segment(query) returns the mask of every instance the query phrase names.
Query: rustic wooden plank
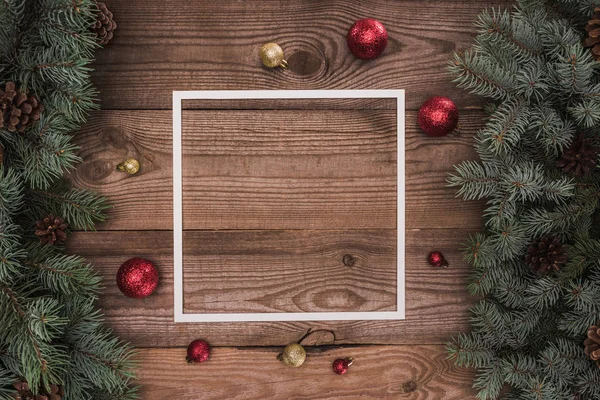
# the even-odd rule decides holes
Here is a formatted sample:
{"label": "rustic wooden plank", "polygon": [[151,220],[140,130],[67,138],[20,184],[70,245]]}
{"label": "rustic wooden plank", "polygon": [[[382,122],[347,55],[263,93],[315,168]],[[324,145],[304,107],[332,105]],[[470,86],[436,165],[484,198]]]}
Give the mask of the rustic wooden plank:
{"label": "rustic wooden plank", "polygon": [[[202,364],[186,364],[185,359],[185,348],[157,349],[144,349],[139,354],[140,366],[139,375],[142,386],[141,398],[148,400],[169,399],[193,400],[206,399],[357,399],[371,398],[384,399],[474,400],[476,393],[471,388],[473,373],[469,370],[458,369],[448,360],[443,346],[430,346],[365,346],[346,348],[307,348],[308,357],[304,365],[298,368],[285,367],[275,358],[282,348],[213,348],[210,360]],[[336,358],[354,357],[355,362],[347,374],[339,376],[332,371],[331,364]]]}
{"label": "rustic wooden plank", "polygon": [[190,99],[182,100],[182,110],[218,109],[223,110],[286,110],[391,110],[395,111],[397,108],[397,103],[396,99],[390,98],[353,98],[349,99],[256,99],[234,100],[208,100]]}
{"label": "rustic wooden plank", "polygon": [[[456,229],[407,230],[406,261],[406,321],[295,322],[267,323],[252,323],[174,324],[173,319],[173,282],[172,231],[150,231],[75,233],[70,242],[69,250],[85,257],[97,267],[106,288],[100,297],[100,303],[109,323],[121,337],[139,347],[158,346],[185,346],[200,333],[218,346],[281,345],[296,340],[309,328],[333,330],[337,344],[383,343],[392,344],[421,344],[445,342],[451,334],[468,329],[468,308],[473,301],[465,289],[468,271],[458,250],[468,231]],[[121,294],[115,284],[115,274],[121,263],[133,256],[147,257],[155,262],[159,270],[160,283],[155,293],[146,299],[130,299]],[[198,252],[215,253],[221,247],[226,251],[233,251],[236,246],[218,240],[218,234],[213,232],[199,248]],[[427,254],[435,248],[443,252],[452,266],[447,269],[435,269],[426,263]],[[338,248],[332,247],[331,257],[339,261],[339,255],[354,252],[359,260],[377,255],[357,252],[355,246],[345,247],[343,241]],[[240,255],[245,255],[245,262],[251,264],[263,256],[246,251],[254,246],[247,241],[239,240]],[[336,289],[336,280],[322,282]],[[298,256],[298,270],[302,269],[301,260],[302,256]],[[248,240],[255,237],[253,232],[247,232]]]}
{"label": "rustic wooden plank", "polygon": [[183,236],[184,248],[184,313],[310,312],[391,311],[397,310],[397,271],[396,230],[363,231],[186,231]]}
{"label": "rustic wooden plank", "polygon": [[[218,229],[338,229],[395,228],[395,115],[389,110],[316,110],[240,111],[190,111],[185,113],[185,134],[203,132],[186,141],[184,222],[187,228]],[[97,227],[104,230],[172,229],[172,133],[170,111],[102,111],[94,115],[77,137],[83,160],[72,177],[77,184],[99,191],[109,197],[114,206],[108,222]],[[427,137],[417,128],[415,112],[408,113],[406,139],[406,223],[408,228],[450,227],[461,228],[479,228],[483,202],[465,202],[455,197],[455,189],[446,187],[447,174],[453,170],[452,166],[467,158],[475,159],[472,135],[482,126],[483,113],[476,111],[464,111],[461,116],[462,136],[438,138]],[[142,161],[141,171],[133,177],[117,171],[115,166],[130,155]],[[260,131],[266,116],[272,129]],[[290,119],[296,126],[289,127]]]}
{"label": "rustic wooden plank", "polygon": [[[171,90],[276,89],[317,89],[368,88],[407,89],[407,106],[416,110],[427,97],[442,94],[451,95],[460,106],[479,104],[479,100],[454,87],[446,73],[446,64],[454,51],[470,46],[475,29],[473,23],[482,7],[510,5],[507,0],[488,0],[390,1],[308,0],[289,2],[257,1],[180,2],[166,8],[163,0],[126,1],[106,0],[119,26],[111,44],[99,54],[93,79],[100,90],[103,107],[107,109],[166,109],[171,108]],[[354,21],[367,16],[382,20],[389,34],[388,47],[379,59],[368,61],[355,59],[348,50],[345,39],[347,31]],[[260,45],[269,41],[278,42],[285,51],[290,67],[289,71],[269,70],[261,66],[258,55]]]}

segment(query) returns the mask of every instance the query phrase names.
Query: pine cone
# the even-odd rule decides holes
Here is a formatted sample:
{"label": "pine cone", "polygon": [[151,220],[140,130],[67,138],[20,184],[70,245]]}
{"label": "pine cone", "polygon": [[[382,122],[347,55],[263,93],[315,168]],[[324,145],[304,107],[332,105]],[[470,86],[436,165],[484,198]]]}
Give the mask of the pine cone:
{"label": "pine cone", "polygon": [[582,176],[594,170],[595,169],[598,156],[598,148],[591,144],[591,140],[582,133],[563,154],[561,158],[556,163],[556,167],[561,168],[566,173],[576,176]]}
{"label": "pine cone", "polygon": [[592,360],[596,361],[597,364],[600,368],[600,327],[594,325],[588,329],[587,334],[587,339],[585,339],[584,343],[585,349],[584,347],[585,354],[589,356]]}
{"label": "pine cone", "polygon": [[591,48],[591,51],[594,57],[597,61],[600,60],[600,7],[594,9],[594,13],[592,17],[588,22],[585,28],[587,35],[586,39],[584,41],[584,46]]}
{"label": "pine cone", "polygon": [[5,86],[5,90],[0,89],[0,110],[2,117],[0,128],[6,127],[7,131],[22,133],[30,125],[35,121],[39,120],[41,112],[45,109],[39,102],[38,98],[34,96],[29,96],[25,93],[17,90],[14,82],[8,82]]}
{"label": "pine cone", "polygon": [[563,266],[567,259],[565,248],[556,237],[549,236],[545,236],[535,240],[529,245],[525,259],[526,262],[538,275],[543,276],[548,272],[552,270],[557,271]]}
{"label": "pine cone", "polygon": [[92,29],[96,34],[98,42],[103,45],[107,44],[113,37],[113,31],[117,28],[117,24],[113,19],[113,14],[108,9],[105,4],[101,2],[97,2],[97,6],[99,10],[96,21],[92,27]]}
{"label": "pine cone", "polygon": [[17,391],[17,396],[16,394],[15,400],[61,400],[64,395],[64,391],[62,387],[58,385],[51,385],[50,393],[45,389],[40,389],[38,394],[34,395],[30,389],[26,381],[15,382],[13,385]]}
{"label": "pine cone", "polygon": [[50,215],[36,222],[36,226],[35,235],[39,237],[41,243],[51,245],[63,243],[65,242],[67,237],[66,230],[68,224],[64,222],[64,219],[51,214]]}

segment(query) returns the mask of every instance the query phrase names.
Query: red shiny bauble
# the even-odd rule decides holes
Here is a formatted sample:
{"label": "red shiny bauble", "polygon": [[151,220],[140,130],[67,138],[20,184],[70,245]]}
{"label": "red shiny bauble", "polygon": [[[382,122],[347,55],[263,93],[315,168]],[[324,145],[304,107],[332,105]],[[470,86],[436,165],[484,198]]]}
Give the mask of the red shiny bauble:
{"label": "red shiny bauble", "polygon": [[347,41],[348,47],[354,56],[360,59],[372,59],[376,58],[383,52],[387,45],[388,39],[388,35],[386,30],[382,23],[372,18],[367,18],[356,21],[349,30],[347,36]]}
{"label": "red shiny bauble", "polygon": [[159,278],[158,272],[151,261],[141,258],[136,257],[128,260],[122,264],[117,273],[117,284],[122,293],[131,298],[143,298],[149,296],[157,287]]}
{"label": "red shiny bauble", "polygon": [[186,360],[190,363],[200,363],[205,362],[209,358],[210,352],[210,346],[206,341],[202,340],[194,340],[188,345],[187,352]]}
{"label": "red shiny bauble", "polygon": [[332,366],[333,370],[336,374],[342,375],[346,373],[347,372],[349,367],[353,364],[353,359],[351,358],[347,358],[345,359],[337,359],[333,362]]}
{"label": "red shiny bauble", "polygon": [[438,251],[434,251],[429,254],[428,259],[429,262],[432,266],[437,268],[442,267],[448,267],[448,263],[445,259],[442,253]]}
{"label": "red shiny bauble", "polygon": [[446,97],[437,96],[429,99],[421,106],[418,115],[418,122],[420,127],[427,135],[435,137],[444,136],[454,131],[458,127],[459,115],[458,110],[454,102]]}

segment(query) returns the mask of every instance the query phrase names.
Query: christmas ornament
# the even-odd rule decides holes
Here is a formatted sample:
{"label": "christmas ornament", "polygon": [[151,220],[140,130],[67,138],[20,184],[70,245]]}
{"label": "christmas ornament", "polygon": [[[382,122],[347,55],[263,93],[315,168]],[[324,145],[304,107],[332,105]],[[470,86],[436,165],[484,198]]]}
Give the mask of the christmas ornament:
{"label": "christmas ornament", "polygon": [[34,96],[28,96],[27,93],[17,90],[14,82],[7,82],[4,90],[0,89],[0,112],[2,116],[0,123],[0,128],[5,128],[9,131],[22,133],[30,125],[39,119],[44,108],[39,102],[38,98]]}
{"label": "christmas ornament", "polygon": [[280,67],[286,69],[288,68],[288,63],[284,58],[284,54],[282,48],[278,44],[274,43],[267,43],[260,47],[260,57],[263,64],[267,67],[271,68]]}
{"label": "christmas ornament", "polygon": [[531,267],[534,272],[541,276],[552,270],[557,271],[563,266],[567,259],[565,247],[560,242],[558,238],[551,236],[545,236],[535,240],[529,245],[525,259],[526,263]]}
{"label": "christmas ornament", "polygon": [[436,268],[443,267],[445,268],[449,266],[448,262],[446,260],[441,252],[437,251],[432,251],[428,256],[428,260],[431,266],[436,267]]}
{"label": "christmas ornament", "polygon": [[303,346],[297,343],[293,343],[286,346],[281,356],[281,360],[285,364],[292,367],[299,367],[305,362],[306,356],[306,352]]}
{"label": "christmas ornament", "polygon": [[138,161],[136,159],[132,158],[127,158],[127,159],[118,165],[117,168],[120,171],[125,172],[128,174],[132,175],[136,174],[139,170],[140,169],[140,165]]}
{"label": "christmas ornament", "polygon": [[188,346],[186,359],[188,363],[202,363],[208,360],[210,353],[210,346],[206,341],[202,340],[193,340]]}
{"label": "christmas ornament", "polygon": [[113,14],[108,9],[105,4],[101,2],[96,2],[99,10],[96,21],[92,27],[92,31],[96,34],[97,40],[100,44],[104,45],[108,43],[113,37],[113,33],[117,26],[116,22],[113,19]]}
{"label": "christmas ornament", "polygon": [[434,137],[439,137],[444,136],[456,130],[458,124],[459,116],[458,109],[453,101],[445,97],[437,96],[429,99],[421,106],[418,115],[418,122],[421,129],[428,135]]}
{"label": "christmas ornament", "polygon": [[121,265],[117,273],[117,284],[122,293],[131,298],[143,298],[149,296],[157,287],[159,278],[157,270],[151,261],[141,258],[136,257],[128,260]]}
{"label": "christmas ornament", "polygon": [[349,49],[356,58],[363,59],[374,59],[381,55],[388,43],[388,35],[386,30],[382,23],[372,18],[365,18],[357,21],[352,25],[347,34],[347,44]]}
{"label": "christmas ornament", "polygon": [[41,243],[51,245],[65,243],[67,236],[66,230],[68,226],[62,217],[57,217],[53,214],[51,214],[46,217],[36,222],[36,229],[34,233],[39,239]]}
{"label": "christmas ornament", "polygon": [[594,170],[596,166],[596,161],[598,157],[599,149],[591,144],[591,140],[582,133],[574,140],[571,146],[567,149],[556,163],[556,167],[561,168],[565,173],[579,177],[586,175]]}
{"label": "christmas ornament", "polygon": [[13,384],[13,387],[17,390],[17,394],[14,400],[61,400],[64,395],[64,390],[62,386],[56,385],[54,384],[50,386],[50,391],[48,391],[43,387],[39,390],[37,395],[34,395],[26,381],[21,381]]}
{"label": "christmas ornament", "polygon": [[594,325],[587,330],[587,339],[584,340],[584,351],[586,355],[590,357],[591,360],[596,361],[596,363],[600,368],[600,327]]}
{"label": "christmas ornament", "polygon": [[593,55],[596,60],[600,62],[600,8],[596,7],[592,16],[585,28],[587,35],[586,39],[584,41],[584,46],[590,48]]}
{"label": "christmas ornament", "polygon": [[353,360],[350,356],[350,358],[342,359],[337,359],[333,362],[332,366],[333,370],[336,374],[342,375],[346,373],[347,372],[349,367],[353,364]]}

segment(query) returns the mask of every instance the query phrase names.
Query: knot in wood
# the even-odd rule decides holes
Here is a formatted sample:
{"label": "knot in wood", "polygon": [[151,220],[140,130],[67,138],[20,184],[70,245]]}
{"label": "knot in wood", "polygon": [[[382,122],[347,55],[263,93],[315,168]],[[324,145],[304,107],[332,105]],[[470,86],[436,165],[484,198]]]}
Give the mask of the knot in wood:
{"label": "knot in wood", "polygon": [[411,380],[407,381],[408,382],[403,383],[401,389],[403,393],[410,393],[415,391],[416,389],[417,391],[417,384],[415,381]]}
{"label": "knot in wood", "polygon": [[354,266],[355,262],[356,262],[355,258],[351,255],[350,254],[346,254],[345,256],[344,254],[342,261],[345,266],[350,267]]}
{"label": "knot in wood", "polygon": [[299,50],[294,53],[287,59],[289,67],[289,70],[293,72],[298,75],[305,76],[313,75],[317,73],[321,68],[324,63],[318,56],[311,52],[303,50]]}

